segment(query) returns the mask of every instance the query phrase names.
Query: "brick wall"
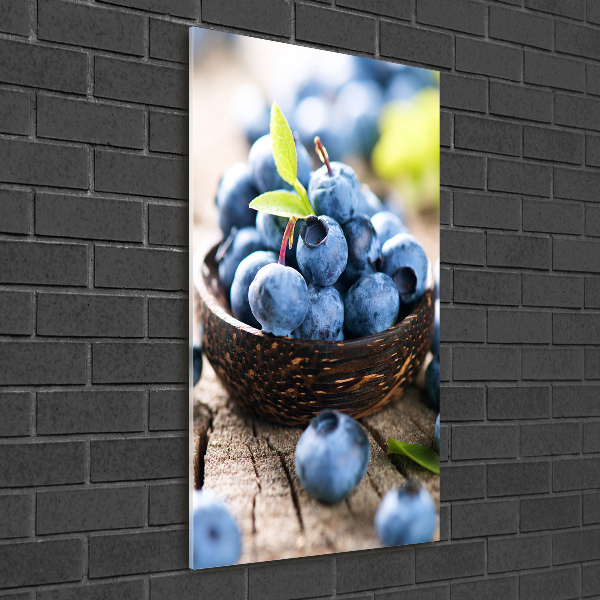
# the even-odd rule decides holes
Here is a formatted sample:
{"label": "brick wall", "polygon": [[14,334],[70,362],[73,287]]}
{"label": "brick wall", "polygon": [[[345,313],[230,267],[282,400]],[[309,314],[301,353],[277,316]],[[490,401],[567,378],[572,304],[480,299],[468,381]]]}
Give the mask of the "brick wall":
{"label": "brick wall", "polygon": [[[289,0],[4,0],[0,1],[0,519],[0,597],[23,600],[211,598],[244,600],[331,599],[377,600],[562,599],[600,597],[600,204],[600,3],[596,0]],[[442,199],[442,483],[442,543],[196,572],[187,572],[187,408],[186,404],[187,334],[187,27],[196,24],[255,33],[263,37],[393,59],[441,70]]]}

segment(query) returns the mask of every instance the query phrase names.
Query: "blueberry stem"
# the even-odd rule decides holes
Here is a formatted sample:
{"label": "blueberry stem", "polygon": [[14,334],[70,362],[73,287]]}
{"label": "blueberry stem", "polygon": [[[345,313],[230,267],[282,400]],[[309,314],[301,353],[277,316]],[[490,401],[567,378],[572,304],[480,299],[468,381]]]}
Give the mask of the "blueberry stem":
{"label": "blueberry stem", "polygon": [[329,176],[332,177],[334,174],[332,170],[327,152],[319,137],[320,136],[315,136],[314,140],[316,152],[320,159],[325,165]]}
{"label": "blueberry stem", "polygon": [[289,220],[286,227],[283,237],[279,257],[279,264],[285,266],[285,260],[286,248],[289,243],[289,248],[291,249],[293,245],[293,236],[294,228],[298,217],[292,216]]}

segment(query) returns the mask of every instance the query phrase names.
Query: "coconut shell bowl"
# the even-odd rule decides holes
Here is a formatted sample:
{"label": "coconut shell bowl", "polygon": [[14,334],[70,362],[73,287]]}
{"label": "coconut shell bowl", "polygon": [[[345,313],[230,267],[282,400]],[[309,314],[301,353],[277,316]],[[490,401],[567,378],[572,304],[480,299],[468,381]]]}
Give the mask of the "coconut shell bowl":
{"label": "coconut shell bowl", "polygon": [[196,307],[198,319],[204,331],[204,352],[221,382],[232,398],[253,413],[270,421],[289,426],[305,425],[324,408],[335,409],[357,418],[372,414],[401,397],[414,380],[429,349],[434,328],[434,285],[429,285],[423,297],[415,305],[410,314],[382,333],[361,338],[337,342],[299,340],[272,336],[243,323],[232,316],[229,303],[218,282],[215,246],[209,251],[194,277],[197,290]]}

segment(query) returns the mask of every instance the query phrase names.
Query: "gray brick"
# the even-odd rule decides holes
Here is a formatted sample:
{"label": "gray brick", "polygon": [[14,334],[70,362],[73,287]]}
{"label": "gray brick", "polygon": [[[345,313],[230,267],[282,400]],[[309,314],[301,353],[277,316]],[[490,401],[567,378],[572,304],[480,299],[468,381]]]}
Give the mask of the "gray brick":
{"label": "gray brick", "polygon": [[148,207],[149,215],[149,244],[187,246],[188,240],[189,212],[187,207],[183,206],[150,204]]}
{"label": "gray brick", "polygon": [[546,497],[522,499],[520,502],[520,526],[521,532],[542,531],[553,529],[557,529],[575,527],[579,525],[581,521],[581,501],[579,495]]}
{"label": "gray brick", "polygon": [[600,348],[591,348],[587,347],[585,351],[585,379],[600,379]]}
{"label": "gray brick", "polygon": [[4,365],[0,373],[0,385],[59,385],[84,384],[86,380],[86,343],[50,342],[24,342],[2,341],[0,345],[0,364]]}
{"label": "gray brick", "polygon": [[29,135],[30,131],[30,94],[25,92],[10,90],[0,90],[0,132],[11,134],[24,135]]}
{"label": "gray brick", "polygon": [[600,308],[600,277],[585,277],[585,308]]}
{"label": "gray brick", "polygon": [[[582,592],[584,597],[590,596],[600,592],[600,566],[597,564],[589,564],[582,567]],[[579,571],[578,567],[574,567],[570,569],[574,571]]]}
{"label": "gray brick", "polygon": [[549,418],[551,414],[551,403],[550,394],[551,390],[550,386],[540,387],[527,386],[511,387],[489,386],[487,393],[488,398],[487,417],[491,420],[516,420]]}
{"label": "gray brick", "polygon": [[58,336],[89,337],[144,337],[143,313],[144,307],[144,300],[140,297],[112,296],[101,295],[49,294],[38,294],[37,317],[37,335]]}
{"label": "gray brick", "polygon": [[390,17],[407,20],[411,20],[413,9],[412,0],[337,0],[336,5]]}
{"label": "gray brick", "polygon": [[600,237],[600,206],[588,205],[585,206],[585,216],[586,214],[585,223],[585,234],[589,236]]}
{"label": "gray brick", "polygon": [[483,189],[485,184],[485,157],[455,152],[447,152],[442,150],[440,154],[440,181],[442,185],[459,187]]}
{"label": "gray brick", "polygon": [[149,525],[165,525],[187,523],[188,519],[189,490],[187,483],[170,483],[168,484],[158,484],[149,486]]}
{"label": "gray brick", "polygon": [[0,539],[19,538],[28,537],[30,533],[30,524],[29,526],[31,500],[29,495],[21,494],[16,495],[0,495]]}
{"label": "gray brick", "polygon": [[581,427],[579,423],[566,422],[566,423],[528,424],[521,425],[521,445],[520,443],[521,456],[527,457],[532,456],[544,456],[568,454],[580,454],[582,443]]}
{"label": "gray brick", "polygon": [[144,32],[145,20],[142,16],[124,12],[77,4],[60,0],[38,0],[38,38],[51,41],[142,56],[144,55]]}
{"label": "gray brick", "polygon": [[149,421],[149,428],[151,431],[172,430],[188,430],[188,410],[189,394],[187,389],[183,390],[159,390],[150,392]]}
{"label": "gray brick", "polygon": [[487,469],[487,485],[488,497],[494,497],[520,495],[549,493],[551,483],[551,463],[543,461],[521,462],[497,464],[488,464]]}
{"label": "gray brick", "polygon": [[37,234],[50,236],[122,241],[143,242],[143,202],[118,200],[84,196],[75,196],[41,192],[36,194],[35,209],[35,225]]}
{"label": "gray brick", "polygon": [[450,147],[452,142],[453,117],[451,113],[444,111],[440,111],[440,145],[446,147]]}
{"label": "gray brick", "polygon": [[4,0],[0,6],[0,31],[7,33],[11,33],[24,36],[28,36],[30,32],[30,24],[29,3],[22,0]]}
{"label": "gray brick", "polygon": [[37,396],[37,433],[41,435],[73,434],[80,433],[119,433],[144,431],[144,415],[145,393],[135,391],[57,391],[55,392],[39,392]]}
{"label": "gray brick", "polygon": [[592,171],[584,171],[567,168],[555,167],[554,172],[555,185],[554,186],[554,196],[558,198],[575,199],[599,202],[600,198],[597,193],[598,185],[600,185],[600,174]]}
{"label": "gray brick", "polygon": [[531,573],[522,575],[520,579],[520,597],[535,600],[544,600],[551,598],[558,600],[568,600],[579,597],[580,583],[579,568],[559,569],[554,568],[550,570],[537,573]]}
{"label": "gray brick", "polygon": [[553,561],[555,565],[565,564],[592,560],[596,560],[600,558],[600,529],[596,528],[571,532],[562,532],[553,534]]}
{"label": "gray brick", "polygon": [[145,136],[145,113],[140,109],[39,94],[37,101],[37,133],[39,137],[49,138],[143,149]]}
{"label": "gray brick", "polygon": [[521,199],[517,197],[485,194],[475,194],[456,191],[454,195],[453,208],[454,225],[461,226],[519,230],[521,223]]}
{"label": "gray brick", "polygon": [[187,64],[189,59],[189,26],[170,22],[165,20],[152,18],[150,21],[150,56],[159,59]]}
{"label": "gray brick", "polygon": [[100,0],[103,2],[133,8],[137,8],[152,12],[161,13],[178,17],[189,18],[196,18],[196,3],[192,0],[179,0],[174,4],[169,0]]}
{"label": "gray brick", "polygon": [[105,57],[96,57],[94,61],[95,68],[94,83],[94,92],[95,96],[174,108],[187,108],[188,100],[188,71],[178,67],[174,67],[130,61]]}
{"label": "gray brick", "polygon": [[513,537],[488,540],[488,573],[496,573],[546,567],[551,565],[552,557],[552,548],[550,534],[541,536]]}
{"label": "gray brick", "polygon": [[439,3],[434,0],[417,0],[416,15],[418,22],[477,35],[485,35],[485,30],[486,12],[485,8],[482,4],[468,0],[451,0],[442,4]]}
{"label": "gray brick", "polygon": [[561,270],[600,273],[600,242],[559,239],[555,239],[553,245],[553,266],[555,270]]}
{"label": "gray brick", "polygon": [[11,392],[0,393],[0,410],[3,415],[3,419],[0,423],[0,437],[6,437],[27,436],[30,432],[30,424],[31,402],[33,395],[29,393]]}
{"label": "gray brick", "polygon": [[2,291],[0,294],[0,334],[7,335],[30,335],[32,332],[32,294],[25,292],[18,292]]}
{"label": "gray brick", "polygon": [[521,276],[517,274],[497,271],[481,271],[461,269],[455,269],[454,276],[454,301],[460,303],[466,303],[500,305],[519,305],[521,296]]}
{"label": "gray brick", "polygon": [[[600,492],[593,492],[589,493],[583,493],[582,497],[583,503],[583,523],[584,525],[600,523]],[[576,494],[575,498],[579,499],[580,496]],[[578,521],[577,525],[579,525]]]}
{"label": "gray brick", "polygon": [[248,572],[248,600],[290,600],[294,598],[309,598],[331,593],[333,586],[333,557],[323,557],[319,559],[305,559],[294,561],[283,561],[273,562],[257,565]]}
{"label": "gray brick", "polygon": [[520,162],[490,157],[488,161],[488,189],[495,191],[520,193],[529,195],[549,197],[551,192],[552,167],[538,163]]}
{"label": "gray brick", "polygon": [[27,191],[4,189],[0,191],[0,231],[7,233],[20,234],[28,234],[30,231],[31,193]]}
{"label": "gray brick", "polygon": [[499,458],[510,458],[517,457],[519,450],[519,428],[512,425],[453,425],[452,430],[452,460]]}
{"label": "gray brick", "polygon": [[516,533],[518,529],[518,501],[494,501],[488,502],[455,503],[452,508],[452,538],[477,537],[512,533]]}
{"label": "gray brick", "polygon": [[574,91],[584,91],[585,87],[585,63],[570,59],[562,58],[544,53],[525,50],[524,55],[525,59],[524,82],[529,83]]}
{"label": "gray brick", "polygon": [[583,19],[585,14],[585,8],[584,4],[585,0],[571,0],[567,3],[560,0],[525,0],[525,7],[531,9],[578,19]]}
{"label": "gray brick", "polygon": [[541,312],[506,310],[488,310],[488,320],[487,341],[493,343],[530,344],[547,344],[552,342],[552,316],[548,313]]}
{"label": "gray brick", "polygon": [[591,417],[600,416],[600,385],[586,384],[588,385],[558,385],[553,387],[553,417]]}
{"label": "gray brick", "polygon": [[445,386],[441,391],[441,413],[443,422],[452,421],[478,421],[485,419],[485,388],[481,387],[468,387],[464,386],[456,387]]}
{"label": "gray brick", "polygon": [[586,83],[586,90],[589,94],[600,95],[600,67],[595,64],[587,64]]}
{"label": "gray brick", "polygon": [[188,549],[187,544],[188,530],[182,530],[132,533],[97,536],[91,536],[89,543],[89,577],[93,578],[144,573],[152,573],[186,568],[188,563]]}
{"label": "gray brick", "polygon": [[4,565],[0,573],[0,588],[40,585],[73,581],[79,581],[83,574],[83,539],[65,539],[48,541],[31,541],[0,546],[0,564]]}
{"label": "gray brick", "polygon": [[129,154],[113,151],[95,150],[95,172],[96,190],[110,192],[170,198],[187,199],[188,194],[187,181],[187,161],[181,159],[133,154]]}
{"label": "gray brick", "polygon": [[542,127],[538,127],[524,126],[524,156],[532,158],[577,164],[582,164],[584,159],[584,137],[583,133],[579,133],[550,129]]}
{"label": "gray brick", "polygon": [[186,598],[191,597],[204,598],[227,598],[227,600],[246,600],[246,593],[247,569],[243,567],[231,567],[233,568],[206,569],[199,571],[187,570],[180,574],[150,578],[150,600],[170,600],[174,598]]}
{"label": "gray brick", "polygon": [[559,125],[565,125],[582,129],[600,131],[600,100],[587,97],[570,95],[557,93],[555,97],[554,105],[555,123]]}
{"label": "gray brick", "polygon": [[583,349],[577,348],[522,348],[522,378],[532,380],[572,380],[583,379],[584,362]]}
{"label": "gray brick", "polygon": [[160,342],[146,343],[95,342],[93,346],[92,359],[93,383],[185,383],[188,379],[188,345],[183,343],[164,343]]}
{"label": "gray brick", "polygon": [[337,593],[343,593],[367,590],[380,587],[394,587],[413,583],[415,575],[415,558],[413,549],[404,548],[400,549],[396,548],[392,551],[385,552],[351,553],[336,557],[337,569]]}
{"label": "gray brick", "polygon": [[600,166],[600,136],[591,135],[587,134],[586,137],[586,148],[585,157],[586,155],[585,164],[587,165],[596,166]]}
{"label": "gray brick", "polygon": [[494,81],[490,81],[490,113],[517,118],[550,123],[553,115],[553,104],[551,92],[534,88]]}
{"label": "gray brick", "polygon": [[88,185],[87,165],[88,161],[88,150],[84,148],[12,139],[1,139],[0,144],[0,179],[4,182],[85,189]]}
{"label": "gray brick", "polygon": [[456,70],[476,74],[480,74],[509,80],[520,81],[522,72],[522,51],[516,48],[505,45],[459,37],[456,37]]}
{"label": "gray brick", "polygon": [[455,115],[455,147],[507,155],[517,156],[521,155],[522,139],[521,126],[513,123],[492,119],[481,118],[468,115]]}
{"label": "gray brick", "polygon": [[517,267],[533,269],[550,269],[552,265],[551,252],[551,238],[517,234],[506,234],[489,232],[487,236],[487,264],[490,266]]}
{"label": "gray brick", "polygon": [[380,52],[382,56],[417,62],[438,67],[447,68],[452,67],[452,47],[453,39],[450,34],[416,28],[412,26],[383,21],[380,25]]}
{"label": "gray brick", "polygon": [[452,583],[452,600],[495,600],[500,597],[504,600],[517,600],[519,596],[518,588],[519,582],[517,577],[496,577],[477,581],[455,582]]}
{"label": "gray brick", "polygon": [[415,548],[416,568],[416,582],[432,581],[471,576],[483,575],[485,571],[485,541],[480,541],[446,544],[420,545]]}
{"label": "gray brick", "polygon": [[452,213],[453,193],[448,190],[440,190],[440,213],[439,217],[440,225],[447,225],[451,224],[452,218]]}
{"label": "gray brick", "polygon": [[558,313],[553,315],[553,342],[556,344],[569,344],[580,345],[587,344],[591,345],[596,344],[600,344],[600,314],[586,313]]}
{"label": "gray brick", "polygon": [[118,248],[106,246],[96,246],[95,253],[95,283],[97,287],[166,290],[178,290],[187,289],[188,275],[188,254],[171,250],[165,250],[141,248]]}
{"label": "gray brick", "polygon": [[523,202],[523,229],[527,231],[570,234],[583,234],[584,230],[584,205],[577,203],[567,203],[563,201],[556,201],[532,199],[527,198]]}
{"label": "gray brick", "polygon": [[452,73],[443,72],[440,76],[440,106],[447,108],[455,108],[480,112],[486,112],[487,108],[487,84],[486,80],[469,77]]}
{"label": "gray brick", "polygon": [[441,267],[440,272],[440,297],[442,302],[448,302],[452,300],[453,294],[453,269]]}
{"label": "gray brick", "polygon": [[156,152],[163,152],[179,154],[188,154],[189,143],[188,134],[188,117],[184,115],[161,112],[151,110],[149,114],[149,150]]}
{"label": "gray brick", "polygon": [[92,441],[90,445],[91,467],[91,482],[102,482],[187,477],[188,473],[188,441],[187,437],[180,437],[120,439],[104,441]]}
{"label": "gray brick", "polygon": [[596,421],[586,422],[583,425],[583,453],[595,453],[600,452],[600,422]]}
{"label": "gray brick", "polygon": [[120,581],[116,583],[96,584],[91,584],[87,581],[76,587],[61,587],[57,589],[45,591],[37,591],[37,600],[141,600],[146,597],[145,594],[144,583],[141,579],[133,580]]}
{"label": "gray brick", "polygon": [[440,244],[445,262],[450,263],[481,265],[485,265],[485,245],[486,237],[484,232],[476,232],[456,230],[440,230]]}
{"label": "gray brick", "polygon": [[[587,6],[585,10],[585,16],[588,22],[600,24],[600,6],[593,0],[587,0]],[[584,13],[583,9],[581,12]]]}
{"label": "gray brick", "polygon": [[444,465],[440,473],[440,498],[442,501],[461,500],[468,500],[485,497],[486,493],[486,478],[484,465],[476,465],[450,466]]}
{"label": "gray brick", "polygon": [[600,459],[596,458],[573,458],[569,459],[555,460],[553,464],[553,490],[557,492],[564,491],[592,489],[597,489],[598,478],[600,475]]}
{"label": "gray brick", "polygon": [[[418,587],[393,591],[375,591],[375,600],[449,600],[450,596],[450,585],[447,583],[443,585],[429,586],[424,587],[420,585]],[[363,596],[351,596],[352,600],[363,600]],[[364,600],[368,600],[369,596],[364,596]]]}
{"label": "gray brick", "polygon": [[0,445],[0,487],[29,487],[33,486],[84,483],[86,467],[85,444],[82,440],[75,442],[37,443],[9,443]]}
{"label": "gray brick", "polygon": [[204,22],[256,31],[286,37],[290,35],[291,10],[287,2],[280,0],[269,1],[263,0],[234,0],[225,4],[217,0],[202,0],[202,18]]}
{"label": "gray brick", "polygon": [[453,349],[453,380],[471,380],[475,381],[496,380],[519,380],[520,367],[519,362],[520,354],[518,349],[486,346],[470,347],[455,347]]}
{"label": "gray brick", "polygon": [[441,307],[440,330],[440,338],[442,342],[485,342],[485,309],[473,308],[462,308],[458,306],[448,307],[449,308]]}
{"label": "gray brick", "polygon": [[556,20],[556,51],[575,55],[578,57],[585,57],[593,59],[600,59],[600,45],[597,28],[587,27],[579,25],[574,23]]}
{"label": "gray brick", "polygon": [[125,487],[120,489],[116,488],[98,488],[79,490],[41,492],[37,494],[36,534],[40,535],[84,531],[141,527],[144,525],[144,503],[145,491],[143,487]]}
{"label": "gray brick", "polygon": [[0,80],[7,83],[82,94],[87,92],[87,55],[82,52],[50,47],[4,39],[0,39]]}
{"label": "gray brick", "polygon": [[550,50],[553,44],[554,28],[552,19],[538,16],[525,12],[492,5],[489,9],[489,37]]}
{"label": "gray brick", "polygon": [[168,338],[187,338],[189,333],[188,322],[188,300],[175,298],[149,298],[149,337]]}
{"label": "gray brick", "polygon": [[582,307],[584,295],[584,281],[582,277],[574,277],[566,275],[527,274],[522,275],[523,283],[523,305],[528,306],[566,307],[577,308]]}

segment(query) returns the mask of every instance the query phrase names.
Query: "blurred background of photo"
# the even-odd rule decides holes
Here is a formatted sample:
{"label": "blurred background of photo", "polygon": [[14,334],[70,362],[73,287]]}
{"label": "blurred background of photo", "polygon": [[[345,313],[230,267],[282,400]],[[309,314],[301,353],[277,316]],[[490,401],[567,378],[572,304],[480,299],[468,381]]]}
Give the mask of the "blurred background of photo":
{"label": "blurred background of photo", "polygon": [[294,133],[298,134],[311,156],[315,170],[320,166],[312,141],[315,135],[320,136],[332,160],[340,160],[352,166],[362,184],[367,183],[388,209],[402,216],[409,229],[423,246],[432,264],[439,257],[439,73],[430,70],[195,28],[193,32],[195,52],[193,64],[192,149],[190,164],[193,180],[193,240],[195,257],[202,257],[207,250],[221,239],[215,196],[221,175],[236,162],[246,162],[252,142],[269,131],[269,114],[273,100],[277,101]]}

